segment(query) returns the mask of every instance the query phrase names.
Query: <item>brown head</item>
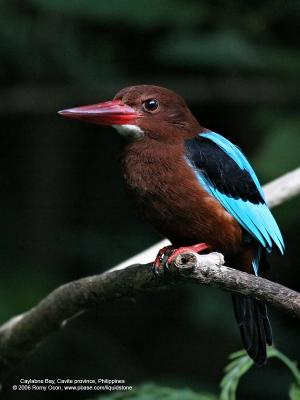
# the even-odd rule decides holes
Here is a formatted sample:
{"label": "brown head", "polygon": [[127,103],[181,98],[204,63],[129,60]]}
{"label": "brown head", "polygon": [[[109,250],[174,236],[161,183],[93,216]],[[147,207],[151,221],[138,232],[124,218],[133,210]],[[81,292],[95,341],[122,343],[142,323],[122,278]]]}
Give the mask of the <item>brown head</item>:
{"label": "brown head", "polygon": [[139,85],[126,88],[118,92],[112,101],[104,102],[86,106],[78,107],[60,111],[59,114],[67,118],[76,119],[103,125],[110,125],[116,128],[118,132],[134,140],[141,140],[149,138],[159,141],[166,142],[176,142],[195,135],[203,130],[191,112],[183,99],[173,91],[162,87],[149,85]]}

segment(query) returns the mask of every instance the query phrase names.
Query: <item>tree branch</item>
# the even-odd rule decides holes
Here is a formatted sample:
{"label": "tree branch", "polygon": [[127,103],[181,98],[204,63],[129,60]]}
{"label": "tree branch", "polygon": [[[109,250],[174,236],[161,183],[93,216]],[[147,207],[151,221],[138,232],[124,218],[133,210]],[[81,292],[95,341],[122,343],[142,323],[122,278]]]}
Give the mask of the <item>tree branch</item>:
{"label": "tree branch", "polygon": [[290,199],[300,194],[300,167],[288,173],[287,173],[280,177],[267,184],[263,187],[267,202],[270,208],[274,207],[281,204]]}
{"label": "tree branch", "polygon": [[[122,264],[102,274],[83,278],[58,287],[37,305],[30,310],[21,315],[14,317],[0,327],[0,379],[4,378],[10,370],[50,334],[64,326],[69,319],[100,303],[126,296],[135,296],[146,291],[167,287],[184,282],[192,282],[198,284],[216,287],[224,290],[252,296],[265,301],[300,318],[300,294],[276,283],[223,266],[224,260],[220,253],[211,253],[207,255],[199,255],[195,253],[187,253],[177,257],[172,265],[168,274],[160,279],[154,277],[150,265],[135,264],[126,267]],[[300,192],[300,169],[297,169],[266,186],[267,198],[270,205],[277,205]]]}
{"label": "tree branch", "polygon": [[224,290],[254,297],[292,314],[300,319],[300,293],[296,292],[277,283],[272,282],[266,279],[259,277],[227,267],[223,265],[224,261],[222,254],[218,253],[211,253],[207,255],[200,255],[192,252],[179,255],[174,262],[174,267],[180,270],[182,277],[184,272],[187,280],[194,283],[219,288]]}

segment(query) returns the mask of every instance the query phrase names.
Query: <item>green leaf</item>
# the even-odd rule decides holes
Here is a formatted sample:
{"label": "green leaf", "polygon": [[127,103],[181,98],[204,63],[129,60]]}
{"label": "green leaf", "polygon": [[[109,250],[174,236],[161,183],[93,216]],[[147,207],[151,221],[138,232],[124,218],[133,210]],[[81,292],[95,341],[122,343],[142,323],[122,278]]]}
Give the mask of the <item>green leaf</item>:
{"label": "green leaf", "polygon": [[297,385],[293,383],[291,386],[289,393],[289,396],[291,400],[300,400],[300,389],[298,385],[297,387]]}
{"label": "green leaf", "polygon": [[250,369],[253,364],[253,362],[245,352],[246,351],[239,351],[230,355],[229,359],[233,360],[226,366],[225,371],[226,373],[222,380],[220,385],[221,387],[221,391],[220,400],[236,400],[236,392],[239,382],[240,378]]}
{"label": "green leaf", "polygon": [[[231,354],[228,358],[232,361],[225,367],[225,374],[220,384],[221,389],[220,400],[236,400],[236,394],[238,385],[242,376],[246,374],[249,369],[254,365],[254,362],[252,361],[244,350],[242,350]],[[294,379],[294,381],[291,386],[289,394],[291,400],[300,400],[300,372],[298,368],[296,363],[292,361],[286,356],[273,347],[269,347],[268,350],[268,357],[270,358],[274,357],[280,360],[290,371]]]}

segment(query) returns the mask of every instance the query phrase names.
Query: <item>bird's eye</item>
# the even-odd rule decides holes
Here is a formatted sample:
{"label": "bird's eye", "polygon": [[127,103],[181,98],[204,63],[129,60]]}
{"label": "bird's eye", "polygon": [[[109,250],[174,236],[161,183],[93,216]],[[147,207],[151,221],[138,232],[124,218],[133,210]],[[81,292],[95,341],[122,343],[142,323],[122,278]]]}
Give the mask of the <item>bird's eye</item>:
{"label": "bird's eye", "polygon": [[149,99],[143,102],[143,108],[148,112],[153,112],[157,110],[159,106],[159,104],[158,100],[154,99]]}

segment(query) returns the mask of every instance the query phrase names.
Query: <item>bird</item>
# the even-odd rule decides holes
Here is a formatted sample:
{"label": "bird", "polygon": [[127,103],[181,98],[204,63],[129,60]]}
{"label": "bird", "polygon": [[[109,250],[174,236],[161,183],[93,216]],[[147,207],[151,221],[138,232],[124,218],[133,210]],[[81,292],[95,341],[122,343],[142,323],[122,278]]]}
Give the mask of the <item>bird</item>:
{"label": "bird", "polygon": [[[84,106],[75,107],[59,111],[60,115],[64,117],[113,127],[125,138],[121,159],[122,172],[126,185],[143,217],[155,227],[159,233],[170,240],[171,245],[160,250],[153,264],[154,274],[166,273],[168,266],[177,255],[191,249],[199,253],[214,251],[222,253],[228,266],[252,274],[258,275],[268,267],[266,255],[276,248],[283,254],[285,249],[283,238],[278,226],[266,203],[262,187],[252,167],[240,148],[220,134],[201,126],[182,97],[170,89],[153,85],[135,85],[120,90],[112,100]],[[272,344],[272,331],[265,302],[237,293],[232,295],[235,317],[238,324],[243,346],[256,365],[261,366],[267,363],[267,346]]]}

